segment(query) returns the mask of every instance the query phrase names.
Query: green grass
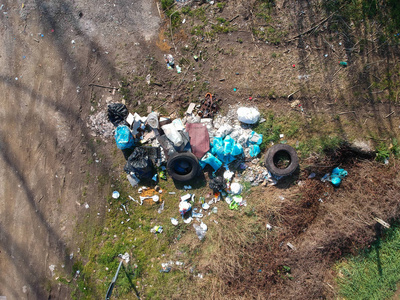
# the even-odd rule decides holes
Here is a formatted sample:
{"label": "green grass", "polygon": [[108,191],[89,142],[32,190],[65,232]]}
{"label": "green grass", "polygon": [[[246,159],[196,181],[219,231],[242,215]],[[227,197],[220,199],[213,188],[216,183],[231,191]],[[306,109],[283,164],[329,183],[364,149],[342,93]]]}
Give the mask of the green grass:
{"label": "green grass", "polygon": [[359,255],[348,259],[338,264],[337,267],[340,275],[337,280],[339,287],[339,294],[346,299],[387,299],[391,297],[396,290],[396,285],[400,278],[400,231],[398,227],[387,231],[383,240],[379,239],[372,244],[370,248],[364,251]]}
{"label": "green grass", "polygon": [[[343,143],[343,139],[335,132],[333,126],[327,126],[326,120],[322,117],[314,117],[309,120],[302,118],[300,114],[296,112],[292,112],[288,114],[278,116],[271,112],[262,114],[266,121],[257,125],[254,129],[257,133],[263,134],[263,141],[260,147],[261,151],[265,151],[272,143],[287,143],[296,148],[300,156],[304,158],[313,153],[324,155],[327,151],[337,149]],[[284,134],[284,138],[280,138],[280,134]]]}

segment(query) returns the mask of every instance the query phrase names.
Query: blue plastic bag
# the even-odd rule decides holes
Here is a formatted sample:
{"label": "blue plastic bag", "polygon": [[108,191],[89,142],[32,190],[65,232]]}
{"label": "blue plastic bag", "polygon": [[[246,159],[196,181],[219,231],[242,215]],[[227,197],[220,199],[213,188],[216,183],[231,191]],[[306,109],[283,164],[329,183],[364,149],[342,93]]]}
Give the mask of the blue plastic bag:
{"label": "blue plastic bag", "polygon": [[261,134],[255,133],[257,132],[252,131],[252,132],[248,140],[248,143],[253,145],[256,144],[254,145],[259,145],[261,144],[263,139],[263,135]]}
{"label": "blue plastic bag", "polygon": [[222,166],[222,162],[217,158],[213,155],[211,153],[207,152],[199,162],[200,165],[203,169],[207,163],[208,164],[216,171]]}
{"label": "blue plastic bag", "polygon": [[120,150],[131,148],[134,146],[134,139],[132,134],[129,128],[125,125],[120,125],[116,128],[115,133],[115,138],[117,146]]}
{"label": "blue plastic bag", "polygon": [[249,153],[251,157],[256,157],[260,152],[260,147],[257,145],[250,145],[249,148],[250,152]]}
{"label": "blue plastic bag", "polygon": [[239,155],[243,153],[243,148],[240,144],[236,143],[235,143],[233,147],[232,153],[230,153],[234,156],[235,156]]}
{"label": "blue plastic bag", "polygon": [[334,168],[332,172],[330,178],[331,176],[331,183],[336,187],[338,187],[340,184],[342,180],[346,175],[347,177],[348,172],[343,169],[338,168]]}

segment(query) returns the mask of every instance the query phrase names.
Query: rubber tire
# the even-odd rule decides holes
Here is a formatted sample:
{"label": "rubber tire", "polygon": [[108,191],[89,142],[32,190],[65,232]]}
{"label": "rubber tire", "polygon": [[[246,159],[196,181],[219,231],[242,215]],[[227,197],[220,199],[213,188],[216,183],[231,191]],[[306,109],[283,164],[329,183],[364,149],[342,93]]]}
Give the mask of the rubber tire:
{"label": "rubber tire", "polygon": [[[169,158],[167,162],[167,170],[169,175],[174,179],[181,182],[189,181],[196,177],[198,175],[200,168],[200,166],[197,158],[193,153],[189,152],[184,152],[180,153],[173,153]],[[186,174],[179,174],[175,169],[175,164],[179,162],[179,161],[183,160],[189,164],[191,168],[190,172]]]}
{"label": "rubber tire", "polygon": [[[287,144],[277,144],[268,149],[265,159],[265,165],[272,175],[279,176],[286,176],[292,174],[297,168],[299,164],[299,160],[295,149]],[[283,169],[276,167],[274,163],[274,159],[278,152],[284,151],[290,158],[290,163],[287,167]]]}

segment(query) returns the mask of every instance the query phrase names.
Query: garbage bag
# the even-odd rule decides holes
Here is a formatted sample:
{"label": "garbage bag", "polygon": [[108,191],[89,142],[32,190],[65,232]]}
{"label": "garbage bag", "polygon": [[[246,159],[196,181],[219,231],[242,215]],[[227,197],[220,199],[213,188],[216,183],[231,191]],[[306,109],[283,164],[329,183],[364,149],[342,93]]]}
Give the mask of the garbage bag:
{"label": "garbage bag", "polygon": [[136,176],[140,179],[145,178],[151,179],[153,176],[153,164],[151,160],[148,155],[147,151],[141,147],[137,147],[134,151],[129,157],[127,162],[124,168],[124,171],[129,174],[133,173]]}
{"label": "garbage bag", "polygon": [[223,190],[226,189],[226,185],[225,181],[222,176],[218,176],[210,180],[209,185],[210,188],[214,190],[212,191],[215,192],[215,193]]}
{"label": "garbage bag", "polygon": [[207,163],[208,164],[216,171],[222,166],[222,162],[217,158],[215,156],[208,152],[203,157],[199,162],[200,165],[203,169]]}
{"label": "garbage bag", "polygon": [[257,132],[252,131],[250,135],[249,140],[248,139],[249,144],[254,144],[259,145],[261,144],[263,139],[263,135],[261,134],[255,133]]}
{"label": "garbage bag", "polygon": [[112,103],[108,105],[108,118],[111,123],[116,127],[121,124],[125,125],[127,124],[125,120],[129,113],[127,108],[124,104],[120,103]]}
{"label": "garbage bag", "polygon": [[249,107],[241,107],[237,109],[238,120],[241,122],[247,124],[254,124],[258,122],[260,118],[260,114],[258,110],[256,108],[252,107],[248,108]]}
{"label": "garbage bag", "polygon": [[236,159],[235,156],[240,154],[243,153],[243,148],[233,140],[233,138],[228,135],[223,140],[222,137],[215,137],[213,140],[212,148],[211,149],[211,153],[216,156],[219,160],[226,164],[230,163]]}
{"label": "garbage bag", "polygon": [[134,139],[130,130],[127,126],[123,125],[119,125],[116,130],[115,133],[115,138],[117,146],[120,150],[131,148],[134,146]]}
{"label": "garbage bag", "polygon": [[330,176],[331,183],[336,187],[338,187],[340,184],[342,180],[348,173],[343,169],[339,169],[341,168],[336,167],[332,172]]}
{"label": "garbage bag", "polygon": [[240,144],[236,143],[235,143],[233,147],[232,153],[230,153],[234,156],[235,156],[239,155],[243,153],[243,148]]}
{"label": "garbage bag", "polygon": [[249,153],[251,157],[256,157],[260,152],[260,147],[257,145],[250,145],[249,148]]}

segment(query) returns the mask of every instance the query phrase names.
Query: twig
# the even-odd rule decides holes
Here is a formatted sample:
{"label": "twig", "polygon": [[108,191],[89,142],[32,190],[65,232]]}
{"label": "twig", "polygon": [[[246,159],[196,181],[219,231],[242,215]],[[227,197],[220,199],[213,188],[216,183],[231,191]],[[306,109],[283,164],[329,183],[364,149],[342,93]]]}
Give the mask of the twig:
{"label": "twig", "polygon": [[329,19],[335,14],[335,12],[333,13],[324,19],[319,22],[313,27],[307,30],[302,33],[300,33],[300,34],[289,39],[287,42],[289,42],[300,37],[301,36],[309,33],[324,23]]}
{"label": "twig", "polygon": [[288,95],[288,99],[290,100],[294,94],[300,91],[300,89]]}
{"label": "twig", "polygon": [[160,11],[159,4],[157,1],[156,3],[159,14],[161,20],[162,18],[162,16]]}
{"label": "twig", "polygon": [[348,114],[350,113],[354,113],[356,116],[356,112],[354,111],[349,111],[345,112],[341,112],[337,114],[339,115]]}
{"label": "twig", "polygon": [[236,16],[230,20],[228,21],[231,22],[238,18],[240,15],[238,15]]}
{"label": "twig", "polygon": [[116,87],[112,87],[100,85],[92,83],[88,84],[88,86],[94,86],[103,88],[112,89],[118,90],[120,89]]}
{"label": "twig", "polygon": [[392,112],[385,116],[385,118],[387,118],[393,114],[394,114],[395,111],[392,111]]}

